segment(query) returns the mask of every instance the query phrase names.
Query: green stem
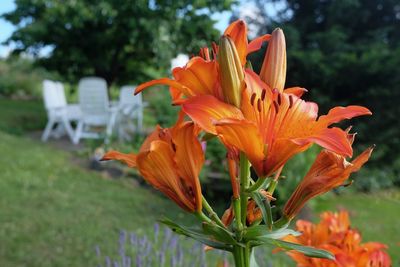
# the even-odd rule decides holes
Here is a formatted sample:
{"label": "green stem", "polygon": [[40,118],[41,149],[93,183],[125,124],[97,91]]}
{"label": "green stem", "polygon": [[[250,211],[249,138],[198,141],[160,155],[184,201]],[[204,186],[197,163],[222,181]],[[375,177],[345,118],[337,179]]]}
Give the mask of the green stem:
{"label": "green stem", "polygon": [[205,209],[208,213],[211,219],[220,226],[224,228],[226,228],[222,221],[220,219],[217,214],[212,208],[204,197],[203,195],[202,200],[202,204]]}
{"label": "green stem", "polygon": [[274,180],[272,180],[268,188],[267,192],[268,192],[272,195],[274,192],[277,185],[278,181]]}
{"label": "green stem", "polygon": [[233,253],[234,259],[235,267],[250,267],[251,248],[249,242],[248,244],[247,242],[246,247],[236,246],[234,246],[232,253]]}
{"label": "green stem", "polygon": [[242,218],[241,217],[240,198],[235,198],[237,199],[233,199],[233,209],[235,217],[236,225],[237,225],[237,229],[236,234],[238,241],[240,241],[242,236],[243,226],[242,222],[240,218]]}
{"label": "green stem", "polygon": [[207,217],[204,213],[200,211],[201,212],[197,212],[193,214],[201,221],[205,222],[210,223],[212,222],[210,218]]}
{"label": "green stem", "polygon": [[246,192],[249,185],[250,167],[249,161],[243,152],[241,152],[240,155],[240,196],[241,204],[240,202],[241,210],[241,220],[243,225],[246,225],[247,205],[248,198]]}

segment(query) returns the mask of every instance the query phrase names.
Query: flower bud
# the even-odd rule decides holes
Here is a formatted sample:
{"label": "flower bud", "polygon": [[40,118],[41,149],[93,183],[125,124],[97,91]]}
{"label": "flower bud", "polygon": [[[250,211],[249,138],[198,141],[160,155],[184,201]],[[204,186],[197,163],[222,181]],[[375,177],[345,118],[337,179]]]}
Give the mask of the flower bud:
{"label": "flower bud", "polygon": [[242,66],[237,50],[233,41],[227,36],[222,36],[220,42],[218,58],[218,61],[220,69],[220,80],[223,94],[226,102],[240,108],[241,93],[244,86],[244,74]]}
{"label": "flower bud", "polygon": [[268,46],[267,51],[265,56],[260,74],[260,78],[272,89],[278,89],[281,93],[284,88],[286,76],[286,47],[285,38],[283,32],[280,28],[276,28],[273,32],[270,40]]}

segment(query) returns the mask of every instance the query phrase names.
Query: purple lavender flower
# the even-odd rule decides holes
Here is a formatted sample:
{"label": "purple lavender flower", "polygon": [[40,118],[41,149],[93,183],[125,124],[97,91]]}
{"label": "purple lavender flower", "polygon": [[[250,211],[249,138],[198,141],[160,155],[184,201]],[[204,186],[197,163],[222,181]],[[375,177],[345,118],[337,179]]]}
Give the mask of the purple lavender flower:
{"label": "purple lavender flower", "polygon": [[106,267],[111,267],[111,260],[109,256],[106,256],[105,260],[106,264]]}

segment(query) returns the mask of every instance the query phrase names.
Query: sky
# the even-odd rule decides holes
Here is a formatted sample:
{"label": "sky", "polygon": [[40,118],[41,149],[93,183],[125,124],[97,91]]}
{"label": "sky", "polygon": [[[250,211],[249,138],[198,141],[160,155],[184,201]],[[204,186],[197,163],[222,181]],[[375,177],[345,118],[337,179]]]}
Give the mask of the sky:
{"label": "sky", "polygon": [[[0,18],[0,43],[4,42],[12,33],[14,29],[14,26],[3,19]],[[0,15],[7,12],[11,11],[16,8],[15,7],[14,0],[1,0],[0,3]],[[7,55],[10,49],[6,46],[2,45],[0,45],[0,57],[3,57]]]}

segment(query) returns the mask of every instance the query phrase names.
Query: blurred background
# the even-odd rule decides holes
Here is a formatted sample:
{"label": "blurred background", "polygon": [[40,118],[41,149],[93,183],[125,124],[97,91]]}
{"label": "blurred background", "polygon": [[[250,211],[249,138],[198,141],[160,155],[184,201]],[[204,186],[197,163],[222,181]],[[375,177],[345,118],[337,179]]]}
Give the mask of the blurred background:
{"label": "blurred background", "polygon": [[[129,254],[132,266],[160,266],[154,262],[162,262],[164,266],[188,266],[184,259],[193,259],[193,266],[211,266],[227,256],[213,251],[206,256],[197,245],[185,239],[177,239],[154,222],[164,216],[189,224],[194,221],[157,192],[148,187],[136,171],[115,163],[101,164],[97,161],[105,150],[137,151],[146,134],[157,124],[167,127],[175,123],[177,108],[171,106],[168,89],[155,88],[144,92],[143,99],[136,99],[126,106],[120,99],[123,86],[132,86],[156,78],[170,76],[171,68],[184,65],[188,57],[197,54],[200,48],[216,41],[230,22],[240,18],[248,22],[250,39],[281,26],[286,35],[288,55],[287,87],[298,85],[309,89],[305,99],[319,103],[321,115],[334,106],[354,104],[367,106],[374,115],[352,120],[353,130],[358,133],[355,145],[356,154],[372,144],[377,145],[372,158],[362,170],[352,177],[353,184],[312,201],[303,212],[302,218],[317,220],[320,211],[348,209],[354,227],[360,230],[364,241],[375,241],[387,244],[395,266],[400,265],[399,209],[400,195],[400,2],[395,0],[289,1],[178,0],[174,1],[100,0],[96,1],[82,0],[1,0],[0,6],[0,151],[0,266],[129,266],[124,257]],[[99,77],[104,89],[107,121],[84,129],[97,139],[86,139],[83,130],[81,140],[68,135],[68,125],[75,129],[86,115],[67,111],[58,113],[46,101],[55,97],[46,95],[44,80],[53,81],[49,86],[60,89],[62,110],[70,110],[83,101],[84,77]],[[216,206],[220,215],[227,207],[231,193],[227,175],[224,149],[215,139],[207,145],[207,162],[202,174],[203,192]],[[276,205],[283,205],[313,161],[319,148],[314,147],[306,153],[291,160],[283,171],[286,178],[279,186]],[[294,266],[293,262],[280,252],[274,261],[268,257],[268,249],[259,251],[257,257],[268,266]],[[260,69],[266,46],[249,57],[257,73]],[[52,118],[56,118],[47,137],[42,134]],[[135,121],[128,130],[120,127],[124,120]]]}

